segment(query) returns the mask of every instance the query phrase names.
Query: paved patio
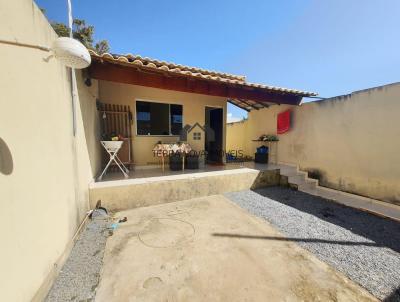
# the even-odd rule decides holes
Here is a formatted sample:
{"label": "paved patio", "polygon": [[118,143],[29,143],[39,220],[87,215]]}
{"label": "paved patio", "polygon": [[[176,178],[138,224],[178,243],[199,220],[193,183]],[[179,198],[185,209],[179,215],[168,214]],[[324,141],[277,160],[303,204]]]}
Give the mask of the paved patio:
{"label": "paved patio", "polygon": [[[267,301],[377,301],[374,297],[346,277],[294,243],[278,239],[284,237],[276,229],[263,220],[251,215],[221,195],[200,198],[119,212],[117,216],[128,216],[128,222],[122,224],[107,241],[103,267],[95,301]],[[230,233],[244,235],[237,237],[220,235]],[[274,238],[279,240],[262,240],[253,238]]]}

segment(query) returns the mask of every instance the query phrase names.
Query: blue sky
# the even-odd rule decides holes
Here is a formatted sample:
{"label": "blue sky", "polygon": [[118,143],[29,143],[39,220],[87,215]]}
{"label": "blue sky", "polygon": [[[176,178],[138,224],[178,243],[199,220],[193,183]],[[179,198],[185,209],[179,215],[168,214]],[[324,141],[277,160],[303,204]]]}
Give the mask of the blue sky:
{"label": "blue sky", "polygon": [[[172,62],[243,75],[250,81],[272,85],[318,92],[321,97],[329,97],[375,86],[399,81],[400,65],[400,0],[321,0],[251,1],[217,0],[188,1],[116,0],[112,1],[94,0],[72,0],[74,18],[84,19],[96,28],[95,38],[109,40],[112,53],[132,53]],[[49,20],[67,22],[66,0],[36,0],[39,7],[45,8]],[[245,116],[245,111],[229,105],[228,114],[233,119]]]}

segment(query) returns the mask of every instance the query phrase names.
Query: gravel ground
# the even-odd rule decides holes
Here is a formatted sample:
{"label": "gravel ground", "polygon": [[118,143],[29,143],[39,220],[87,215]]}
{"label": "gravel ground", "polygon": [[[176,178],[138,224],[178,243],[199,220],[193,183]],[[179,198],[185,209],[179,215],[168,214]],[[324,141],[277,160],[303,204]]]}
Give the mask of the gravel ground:
{"label": "gravel ground", "polygon": [[328,200],[301,192],[279,187],[273,187],[252,191],[242,191],[225,194],[228,198],[251,213],[263,218],[279,229],[286,236],[286,240],[294,241],[365,288],[378,298],[385,301],[400,301],[400,223],[396,222],[340,205]]}
{"label": "gravel ground", "polygon": [[49,293],[45,301],[49,302],[74,301],[92,301],[95,295],[95,291],[99,281],[100,273],[106,240],[108,236],[108,232],[107,227],[109,223],[107,217],[100,216],[90,220],[80,235],[54,284]]}

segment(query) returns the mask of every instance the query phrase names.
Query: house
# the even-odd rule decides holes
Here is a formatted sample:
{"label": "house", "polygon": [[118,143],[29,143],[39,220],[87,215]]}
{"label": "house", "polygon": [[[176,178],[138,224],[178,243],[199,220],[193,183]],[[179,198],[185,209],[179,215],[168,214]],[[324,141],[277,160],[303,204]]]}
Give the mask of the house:
{"label": "house", "polygon": [[[2,40],[11,42],[0,44],[0,58],[3,71],[0,75],[2,91],[0,117],[0,194],[2,202],[1,227],[6,230],[2,242],[0,279],[3,285],[2,301],[41,301],[70,251],[90,207],[90,186],[103,168],[103,152],[100,142],[103,133],[116,130],[125,131],[125,149],[121,151],[121,158],[138,166],[157,162],[152,153],[153,145],[159,141],[170,142],[179,140],[180,129],[185,125],[206,124],[220,130],[219,145],[224,147],[226,143],[226,106],[228,101],[236,104],[247,110],[277,103],[286,104],[299,104],[302,98],[310,93],[249,83],[244,77],[221,73],[129,55],[91,54],[92,64],[88,69],[76,72],[77,96],[72,93],[71,88],[75,82],[69,69],[58,60],[50,57],[49,49],[58,37],[41,11],[31,0],[20,0],[9,2],[0,2],[0,12],[4,25],[0,29]],[[192,145],[197,149],[204,148],[205,140],[201,134],[198,146]],[[103,128],[109,120],[114,123],[113,128]],[[159,191],[151,191],[159,200]]]}
{"label": "house", "polygon": [[[222,154],[221,150],[225,150],[226,140],[226,110],[228,101],[248,111],[268,107],[274,104],[282,104],[299,105],[303,97],[316,95],[314,93],[247,82],[244,76],[234,75],[166,62],[130,54],[120,55],[106,53],[101,55],[91,51],[92,63],[83,74],[85,85],[95,85],[96,98],[103,104],[128,106],[133,118],[129,123],[130,127],[127,131],[131,145],[131,163],[137,168],[158,162],[151,150],[158,141],[169,143],[179,141],[184,125],[201,125],[214,131],[216,137],[211,141],[207,143],[205,135],[200,135],[194,143],[194,150],[199,152],[204,150],[211,154]],[[218,162],[224,162],[224,157],[215,155],[212,160]],[[118,129],[112,129],[108,131],[114,131]]]}
{"label": "house", "polygon": [[[294,113],[294,128],[280,137],[279,156],[312,172],[328,185],[334,183],[339,189],[378,198],[386,203],[357,196],[356,206],[370,205],[369,211],[386,210],[381,215],[400,219],[398,207],[387,202],[399,203],[400,197],[398,156],[400,148],[398,121],[400,85],[394,84],[299,107],[303,97],[316,95],[314,93],[250,83],[242,76],[226,74],[132,55],[98,54],[91,52],[92,64],[85,70],[74,73],[57,59],[49,58],[49,49],[58,37],[41,11],[31,0],[0,1],[0,16],[5,26],[0,27],[1,95],[0,126],[0,191],[1,203],[0,224],[3,231],[0,261],[1,297],[3,301],[42,301],[69,254],[88,217],[88,212],[101,199],[111,210],[146,206],[238,190],[248,189],[270,177],[279,184],[282,171],[261,171],[246,168],[227,171],[149,177],[138,168],[158,163],[151,150],[157,142],[177,142],[185,125],[190,125],[186,141],[197,151],[241,148],[250,156],[256,144],[253,140],[259,136],[276,130],[276,115],[290,107]],[[134,179],[94,182],[102,168],[103,152],[100,142],[102,134],[121,133],[125,141],[120,154],[122,159],[136,168],[132,175]],[[250,112],[248,121],[226,126],[226,109],[228,101]],[[208,212],[217,215],[221,228],[226,226],[225,218],[230,214],[220,207]],[[296,180],[306,177],[291,166],[286,173]],[[330,190],[330,198],[341,195],[349,199],[349,194]],[[225,159],[217,153],[211,160],[221,163]],[[224,256],[224,251],[233,249],[229,247],[210,254]],[[246,233],[260,232],[260,227],[249,229],[245,226]],[[210,229],[205,229],[207,234],[204,246],[208,248]],[[229,225],[236,226],[236,216],[231,215]],[[203,201],[200,207],[187,209],[203,213]],[[212,257],[212,261],[230,265],[225,259],[219,260]],[[144,179],[135,178],[139,172],[144,174]],[[248,261],[259,271],[258,263]],[[76,81],[78,95],[72,91]],[[174,216],[177,211],[171,209],[167,212]],[[379,247],[382,242],[373,238]],[[207,279],[205,286],[214,280]]]}

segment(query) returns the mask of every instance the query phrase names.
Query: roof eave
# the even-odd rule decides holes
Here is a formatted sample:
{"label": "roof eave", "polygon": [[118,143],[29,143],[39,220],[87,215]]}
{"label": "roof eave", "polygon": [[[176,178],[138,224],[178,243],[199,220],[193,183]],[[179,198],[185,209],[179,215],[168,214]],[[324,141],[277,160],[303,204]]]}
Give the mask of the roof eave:
{"label": "roof eave", "polygon": [[[231,81],[211,79],[204,77],[194,76],[191,74],[177,73],[147,66],[138,65],[122,60],[117,60],[109,58],[104,58],[97,55],[92,55],[93,63],[88,69],[92,77],[104,80],[114,81],[140,85],[140,83],[130,81],[126,78],[132,77],[133,71],[141,73],[153,75],[157,74],[167,78],[184,78],[188,81],[196,81],[200,83],[208,83],[209,87],[217,85],[226,87],[227,93],[217,93],[218,96],[224,96],[228,98],[232,98],[251,99],[260,103],[268,103],[299,105],[303,97],[316,95],[315,93],[305,92],[281,88],[277,88],[273,89],[269,87],[261,85],[251,84],[239,81]],[[126,79],[121,78],[121,76],[115,77],[116,69],[125,74]],[[114,71],[114,79],[109,72],[104,72],[104,68]],[[202,93],[198,91],[188,91],[185,88],[185,92]],[[215,93],[206,92],[201,94],[215,95]],[[173,89],[166,87],[165,89],[182,91],[182,89]],[[143,86],[158,87],[148,85],[141,85]]]}

